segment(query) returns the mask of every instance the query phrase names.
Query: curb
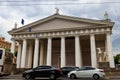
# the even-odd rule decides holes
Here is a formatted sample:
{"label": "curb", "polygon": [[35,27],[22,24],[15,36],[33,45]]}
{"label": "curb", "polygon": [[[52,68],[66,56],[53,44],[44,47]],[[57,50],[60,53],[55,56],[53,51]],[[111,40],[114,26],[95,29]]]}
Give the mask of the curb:
{"label": "curb", "polygon": [[104,78],[106,79],[120,79],[120,76],[108,76],[106,77]]}

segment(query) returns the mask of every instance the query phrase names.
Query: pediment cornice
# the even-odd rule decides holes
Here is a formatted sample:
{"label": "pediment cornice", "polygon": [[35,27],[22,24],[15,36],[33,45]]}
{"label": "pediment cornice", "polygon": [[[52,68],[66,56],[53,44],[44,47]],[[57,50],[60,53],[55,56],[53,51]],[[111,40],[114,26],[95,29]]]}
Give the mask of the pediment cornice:
{"label": "pediment cornice", "polygon": [[[86,23],[96,25],[100,25],[113,27],[114,23],[115,22],[111,22],[103,20],[97,20],[91,19],[81,18],[68,16],[56,14],[52,15],[48,17],[41,19],[32,23],[28,24],[16,29],[14,29],[8,32],[9,34],[13,34],[19,32],[32,26],[33,27],[39,24],[41,24],[48,21],[55,19],[60,19],[69,20],[73,21]],[[43,31],[44,31],[44,30],[43,29]],[[41,30],[41,32],[42,32],[42,31]]]}

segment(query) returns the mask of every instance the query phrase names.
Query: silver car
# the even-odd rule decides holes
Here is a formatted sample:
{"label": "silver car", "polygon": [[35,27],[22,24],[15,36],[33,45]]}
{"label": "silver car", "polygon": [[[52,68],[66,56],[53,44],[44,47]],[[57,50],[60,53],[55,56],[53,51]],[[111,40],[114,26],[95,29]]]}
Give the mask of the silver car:
{"label": "silver car", "polygon": [[97,79],[104,78],[105,74],[103,69],[94,68],[89,66],[85,66],[87,67],[83,67],[76,70],[72,71],[68,73],[68,77],[72,79],[79,78],[90,78]]}

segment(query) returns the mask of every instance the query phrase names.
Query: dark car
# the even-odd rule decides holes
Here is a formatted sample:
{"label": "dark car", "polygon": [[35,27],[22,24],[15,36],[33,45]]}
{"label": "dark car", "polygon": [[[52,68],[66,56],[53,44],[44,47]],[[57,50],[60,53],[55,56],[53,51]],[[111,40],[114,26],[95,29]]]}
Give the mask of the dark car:
{"label": "dark car", "polygon": [[45,66],[47,65],[43,66],[39,66],[30,70],[28,70],[24,72],[23,73],[23,77],[26,79],[34,79],[36,77],[48,77],[53,80],[54,80],[62,75],[61,71],[59,71],[61,70],[51,66]]}
{"label": "dark car", "polygon": [[71,71],[78,69],[80,68],[78,67],[73,66],[69,66],[67,67],[62,67],[61,69],[63,76],[67,76],[67,74]]}

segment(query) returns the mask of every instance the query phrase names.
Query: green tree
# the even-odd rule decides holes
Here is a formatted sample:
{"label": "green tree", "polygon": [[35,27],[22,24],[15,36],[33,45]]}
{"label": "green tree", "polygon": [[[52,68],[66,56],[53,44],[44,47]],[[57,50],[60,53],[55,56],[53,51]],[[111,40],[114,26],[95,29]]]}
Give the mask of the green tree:
{"label": "green tree", "polygon": [[17,57],[17,51],[15,51],[14,54],[15,57]]}
{"label": "green tree", "polygon": [[120,64],[120,54],[117,54],[114,58],[115,64]]}
{"label": "green tree", "polygon": [[8,48],[4,49],[9,52],[10,52],[10,49]]}

